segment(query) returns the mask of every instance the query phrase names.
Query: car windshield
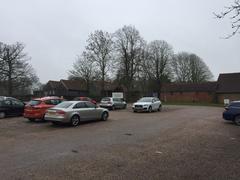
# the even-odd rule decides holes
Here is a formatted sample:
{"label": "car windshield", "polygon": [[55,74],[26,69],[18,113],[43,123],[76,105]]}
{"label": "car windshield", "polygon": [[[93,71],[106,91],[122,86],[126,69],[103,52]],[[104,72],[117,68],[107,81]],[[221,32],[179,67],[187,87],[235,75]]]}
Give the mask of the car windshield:
{"label": "car windshield", "polygon": [[110,98],[103,98],[102,101],[110,101]]}
{"label": "car windshield", "polygon": [[138,102],[152,102],[152,98],[140,98],[142,99],[138,100]]}
{"label": "car windshield", "polygon": [[32,106],[38,105],[42,102],[39,100],[31,100],[28,104]]}
{"label": "car windshield", "polygon": [[63,102],[59,104],[54,107],[61,108],[66,108],[70,107],[73,103],[69,102]]}

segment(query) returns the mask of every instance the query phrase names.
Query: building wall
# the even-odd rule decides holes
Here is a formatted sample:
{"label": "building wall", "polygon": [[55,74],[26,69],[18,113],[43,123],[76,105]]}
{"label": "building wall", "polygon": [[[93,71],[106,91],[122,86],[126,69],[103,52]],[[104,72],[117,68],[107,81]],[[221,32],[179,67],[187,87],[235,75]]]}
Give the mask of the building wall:
{"label": "building wall", "polygon": [[214,93],[204,92],[168,92],[166,93],[161,93],[161,100],[165,102],[199,102],[210,103],[214,102],[214,98],[215,94]]}
{"label": "building wall", "polygon": [[230,101],[239,100],[240,100],[240,93],[235,93],[233,94],[217,94],[217,97],[218,103],[224,103],[224,99],[229,99]]}

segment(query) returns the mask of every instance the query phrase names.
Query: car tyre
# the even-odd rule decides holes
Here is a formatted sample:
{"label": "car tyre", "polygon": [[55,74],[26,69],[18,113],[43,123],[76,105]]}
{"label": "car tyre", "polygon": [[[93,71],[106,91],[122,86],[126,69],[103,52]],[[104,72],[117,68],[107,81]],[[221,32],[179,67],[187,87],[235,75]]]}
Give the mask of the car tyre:
{"label": "car tyre", "polygon": [[236,125],[240,126],[240,115],[239,115],[235,117],[234,121]]}
{"label": "car tyre", "polygon": [[159,105],[158,110],[159,112],[162,111],[162,105]]}
{"label": "car tyre", "polygon": [[113,105],[111,109],[111,110],[115,110],[115,106]]}
{"label": "car tyre", "polygon": [[148,111],[150,114],[152,112],[152,108],[153,107],[149,106]]}
{"label": "car tyre", "polygon": [[109,114],[107,112],[103,112],[102,116],[101,117],[102,122],[103,121],[107,121]]}
{"label": "car tyre", "polygon": [[29,118],[28,119],[30,122],[34,122],[36,120],[33,118]]}
{"label": "car tyre", "polygon": [[71,121],[71,125],[74,126],[74,127],[79,125],[80,123],[80,117],[78,115],[74,115],[73,117],[72,115]]}
{"label": "car tyre", "polygon": [[0,119],[6,118],[4,117],[6,116],[4,112],[0,112]]}
{"label": "car tyre", "polygon": [[55,125],[61,125],[61,122],[56,121],[52,121],[52,124]]}

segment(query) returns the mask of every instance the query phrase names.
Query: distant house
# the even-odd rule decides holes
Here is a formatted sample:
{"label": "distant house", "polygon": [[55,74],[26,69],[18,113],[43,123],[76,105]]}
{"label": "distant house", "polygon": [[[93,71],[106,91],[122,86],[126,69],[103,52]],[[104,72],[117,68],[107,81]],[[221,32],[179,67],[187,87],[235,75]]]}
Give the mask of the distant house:
{"label": "distant house", "polygon": [[62,80],[58,81],[48,81],[48,83],[44,86],[43,90],[43,94],[46,96],[62,96],[67,99],[71,99],[78,96],[86,96],[87,94],[87,88],[85,82],[78,80]]}
{"label": "distant house", "polygon": [[161,99],[166,102],[206,102],[211,103],[215,101],[215,94],[217,83],[215,82],[207,82],[205,83],[175,83],[163,84],[162,89],[161,95]]}
{"label": "distant house", "polygon": [[236,100],[240,100],[240,73],[229,73],[225,74],[220,74],[218,78],[217,84],[217,88],[216,92],[217,96],[217,99],[219,103],[223,103],[224,99],[228,99],[231,101]]}

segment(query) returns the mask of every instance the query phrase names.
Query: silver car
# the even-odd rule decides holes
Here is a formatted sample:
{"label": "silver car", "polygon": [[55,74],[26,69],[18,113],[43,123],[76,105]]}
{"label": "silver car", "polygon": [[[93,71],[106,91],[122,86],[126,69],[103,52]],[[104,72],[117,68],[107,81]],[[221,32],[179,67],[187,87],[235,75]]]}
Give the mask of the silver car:
{"label": "silver car", "polygon": [[144,97],[142,98],[133,104],[132,108],[133,110],[133,112],[144,111],[148,112],[157,111],[161,111],[162,107],[162,103],[161,102],[158,98],[154,97]]}
{"label": "silver car", "polygon": [[126,109],[127,105],[127,103],[121,98],[103,97],[105,98],[102,98],[102,99],[99,105],[101,107],[113,110],[118,109]]}
{"label": "silver car", "polygon": [[94,104],[90,102],[86,101],[65,101],[52,108],[48,109],[45,115],[45,120],[50,121],[54,124],[66,123],[70,123],[72,126],[76,126],[80,124],[81,121],[96,120],[101,120],[105,121],[109,118],[109,114],[108,110],[103,108],[99,108]]}

